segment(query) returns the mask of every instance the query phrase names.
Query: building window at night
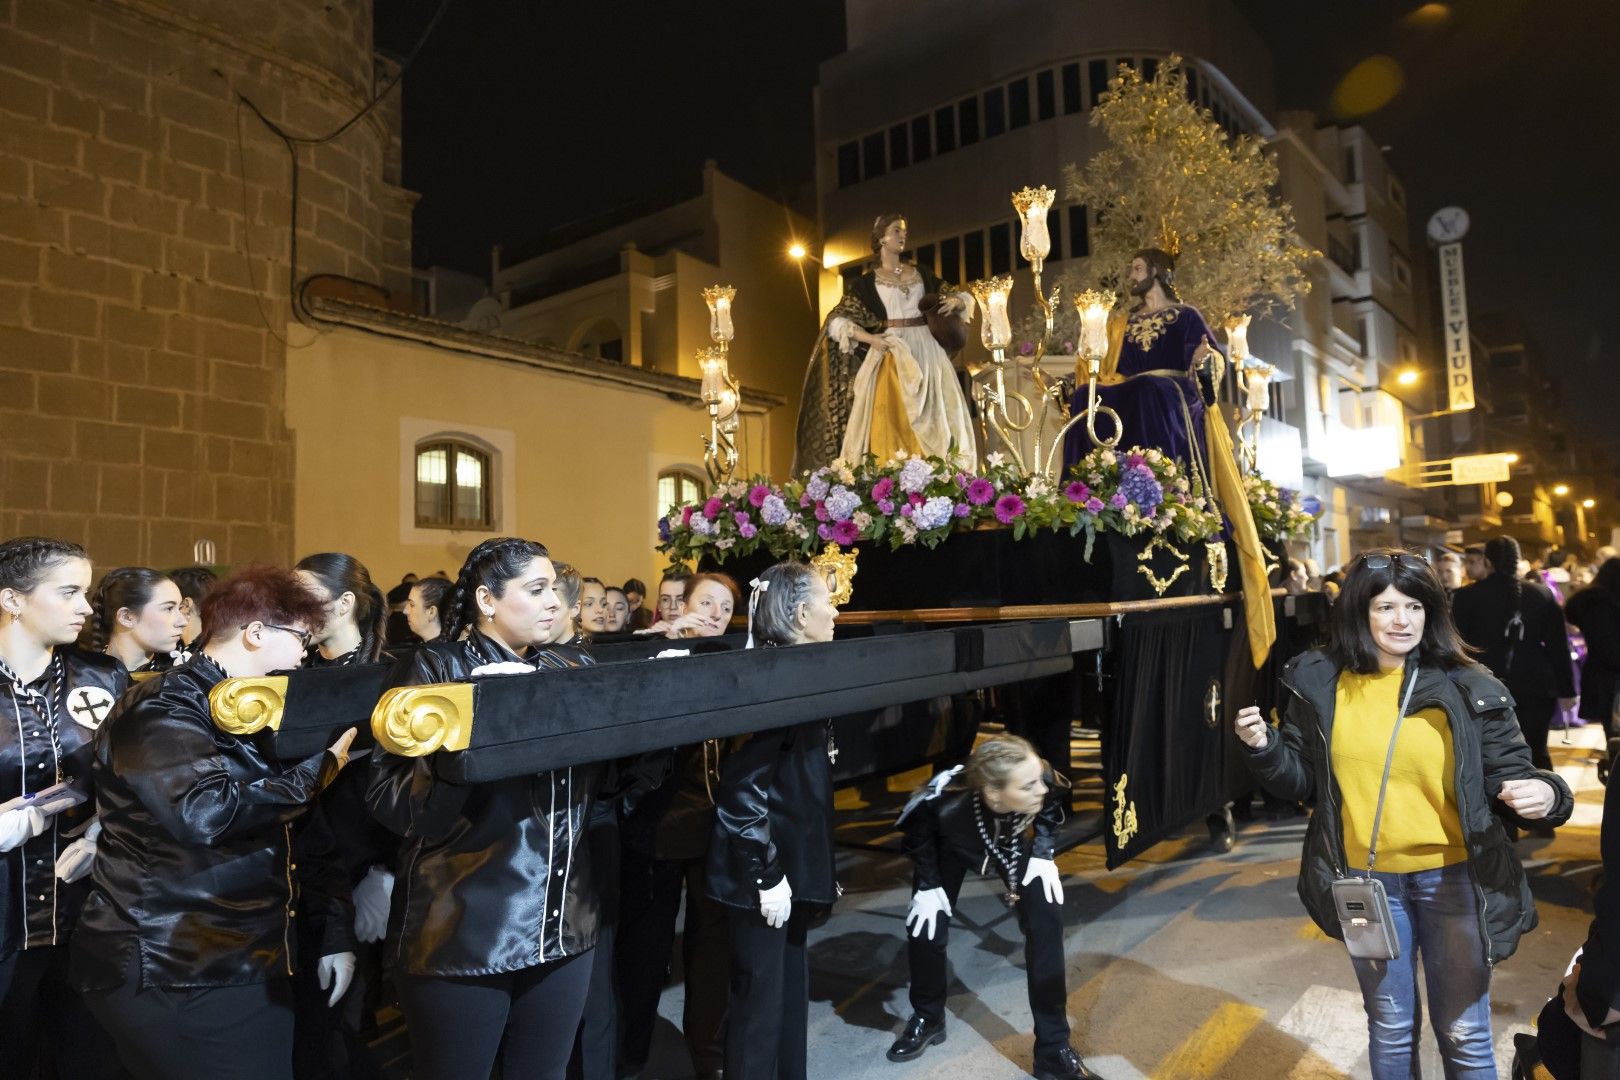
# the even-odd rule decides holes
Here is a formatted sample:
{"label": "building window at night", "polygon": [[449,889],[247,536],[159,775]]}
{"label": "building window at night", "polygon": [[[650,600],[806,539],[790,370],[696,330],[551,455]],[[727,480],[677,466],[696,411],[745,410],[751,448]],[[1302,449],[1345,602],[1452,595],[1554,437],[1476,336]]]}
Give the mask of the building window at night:
{"label": "building window at night", "polygon": [[984,93],[984,134],[986,138],[996,137],[1005,132],[1005,96],[1001,87],[993,87]]}
{"label": "building window at night", "polygon": [[966,281],[985,277],[985,246],[983,231],[975,231],[964,236],[964,273]]}
{"label": "building window at night", "polygon": [[979,104],[977,98],[972,98],[961,101],[958,106],[958,130],[961,146],[967,146],[976,143],[979,137]]}
{"label": "building window at night", "polygon": [[1038,119],[1044,121],[1052,118],[1056,115],[1055,92],[1055,86],[1053,72],[1048,70],[1038,73],[1036,78]]}
{"label": "building window at night", "polygon": [[1108,91],[1109,73],[1108,61],[1104,59],[1090,60],[1088,67],[1090,98],[1091,106],[1095,108],[1102,96]]}
{"label": "building window at night", "polygon": [[935,110],[934,114],[935,142],[938,153],[943,154],[951,151],[956,147],[954,116],[954,111],[949,105]]}
{"label": "building window at night", "polygon": [[1061,70],[1063,93],[1063,110],[1066,116],[1081,112],[1083,108],[1081,91],[1080,66],[1077,62],[1063,65]]}
{"label": "building window at night", "polygon": [[963,277],[960,252],[960,241],[956,238],[950,238],[939,242],[939,274],[945,281],[964,285],[967,279]]}
{"label": "building window at night", "polygon": [[890,167],[896,170],[906,167],[910,162],[910,156],[907,141],[907,125],[903,124],[892,125],[889,131],[889,159]]}
{"label": "building window at night", "polygon": [[1397,288],[1404,292],[1410,291],[1412,283],[1411,268],[1404,258],[1399,255],[1392,255],[1392,272]]}
{"label": "building window at night", "polygon": [[[1027,79],[1019,79],[1007,85],[1008,107],[1008,129],[1017,129],[1027,126],[1030,121],[1030,108],[1029,83]],[[1051,73],[1042,73],[1049,78]]]}
{"label": "building window at night", "polygon": [[493,527],[493,456],[488,452],[459,440],[436,437],[417,444],[415,456],[415,520],[418,528],[489,529]]}
{"label": "building window at night", "polygon": [[1012,269],[1011,263],[1010,227],[1006,222],[990,226],[990,275],[995,276],[1007,274]]}
{"label": "building window at night", "polygon": [[928,159],[931,155],[930,121],[927,115],[916,117],[911,121],[911,140],[912,160],[919,163]]}
{"label": "building window at night", "polygon": [[880,132],[866,136],[862,142],[863,168],[863,179],[871,179],[885,174],[885,136]]}
{"label": "building window at night", "polygon": [[704,497],[705,486],[703,477],[692,469],[677,467],[660,472],[657,479],[657,507],[660,514],[666,513],[671,507],[696,502]]}
{"label": "building window at night", "polygon": [[856,142],[852,141],[839,146],[837,153],[837,174],[840,187],[850,187],[860,182],[859,147]]}
{"label": "building window at night", "polygon": [[1069,258],[1080,258],[1089,256],[1088,213],[1084,206],[1073,206],[1068,209],[1069,225]]}

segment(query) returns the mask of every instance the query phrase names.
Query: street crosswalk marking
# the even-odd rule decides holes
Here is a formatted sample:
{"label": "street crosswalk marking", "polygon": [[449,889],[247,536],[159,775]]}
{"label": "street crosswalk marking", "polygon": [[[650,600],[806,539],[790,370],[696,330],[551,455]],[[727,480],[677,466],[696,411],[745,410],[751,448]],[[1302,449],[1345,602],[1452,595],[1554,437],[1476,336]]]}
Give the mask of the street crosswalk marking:
{"label": "street crosswalk marking", "polygon": [[1267,1015],[1265,1010],[1242,1002],[1223,1002],[1205,1022],[1167,1056],[1153,1071],[1151,1080],[1209,1080],[1220,1075],[1220,1070]]}
{"label": "street crosswalk marking", "polygon": [[1358,991],[1312,984],[1276,1023],[1277,1030],[1298,1039],[1311,1048],[1313,1061],[1302,1060],[1289,1074],[1289,1080],[1311,1080],[1326,1075],[1320,1066],[1324,1063],[1342,1074],[1347,1073],[1367,1049],[1368,1038],[1365,1022],[1357,1022],[1363,1015],[1363,1001]]}

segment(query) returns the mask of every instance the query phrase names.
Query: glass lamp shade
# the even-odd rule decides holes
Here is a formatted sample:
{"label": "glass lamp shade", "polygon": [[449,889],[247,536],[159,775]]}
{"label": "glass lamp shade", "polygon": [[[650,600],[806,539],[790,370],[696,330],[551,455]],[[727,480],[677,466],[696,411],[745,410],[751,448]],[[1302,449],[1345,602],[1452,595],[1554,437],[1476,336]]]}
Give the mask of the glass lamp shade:
{"label": "glass lamp shade", "polygon": [[1021,219],[1020,251],[1024,259],[1039,267],[1050,252],[1051,242],[1047,222],[1047,217],[1056,193],[1044,185],[1036,189],[1026,187],[1012,195],[1012,202]]}
{"label": "glass lamp shade", "polygon": [[1107,331],[1108,316],[1116,301],[1116,294],[1111,291],[1087,290],[1073,299],[1081,320],[1081,354],[1088,357],[1100,357],[1106,354],[1108,346]]}
{"label": "glass lamp shade", "polygon": [[1008,308],[1012,279],[1010,274],[973,282],[969,287],[981,311],[981,340],[987,349],[1003,350],[1010,345],[1012,336]]}
{"label": "glass lamp shade", "polygon": [[1247,333],[1252,317],[1246,314],[1230,320],[1227,325],[1227,333],[1230,361],[1235,366],[1241,368],[1248,357]]}
{"label": "glass lamp shade", "polygon": [[712,404],[722,400],[725,393],[729,392],[729,372],[725,352],[715,348],[699,350],[698,357],[702,378],[700,390],[701,397],[706,404]]}
{"label": "glass lamp shade", "polygon": [[704,289],[702,294],[710,313],[710,333],[712,341],[729,343],[734,337],[731,309],[736,292],[736,288],[729,286],[713,285]]}

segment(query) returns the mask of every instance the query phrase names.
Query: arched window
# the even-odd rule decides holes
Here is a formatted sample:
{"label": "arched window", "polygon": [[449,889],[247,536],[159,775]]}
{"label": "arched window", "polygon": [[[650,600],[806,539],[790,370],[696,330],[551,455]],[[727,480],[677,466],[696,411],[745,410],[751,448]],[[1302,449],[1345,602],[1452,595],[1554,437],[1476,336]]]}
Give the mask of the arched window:
{"label": "arched window", "polygon": [[705,487],[703,476],[690,468],[676,467],[659,472],[657,483],[657,503],[660,514],[666,512],[670,507],[695,502],[702,497]]}
{"label": "arched window", "polygon": [[460,440],[435,437],[417,444],[415,455],[415,520],[418,527],[460,529],[490,529],[494,525],[492,455],[487,451]]}

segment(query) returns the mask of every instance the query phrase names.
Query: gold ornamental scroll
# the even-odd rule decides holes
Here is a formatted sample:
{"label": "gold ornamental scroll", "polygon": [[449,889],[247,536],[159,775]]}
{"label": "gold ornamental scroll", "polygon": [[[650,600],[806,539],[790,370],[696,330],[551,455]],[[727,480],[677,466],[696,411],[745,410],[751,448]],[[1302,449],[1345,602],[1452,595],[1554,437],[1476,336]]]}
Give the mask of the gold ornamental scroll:
{"label": "gold ornamental scroll", "polygon": [[439,750],[464,750],[468,748],[473,724],[473,686],[469,682],[396,687],[385,692],[372,712],[371,727],[376,743],[390,753],[407,757],[422,757]]}
{"label": "gold ornamental scroll", "polygon": [[265,729],[279,730],[284,713],[288,680],[286,676],[266,676],[254,678],[227,678],[215,685],[209,692],[210,712],[216,726],[229,734],[244,736],[255,734]]}

